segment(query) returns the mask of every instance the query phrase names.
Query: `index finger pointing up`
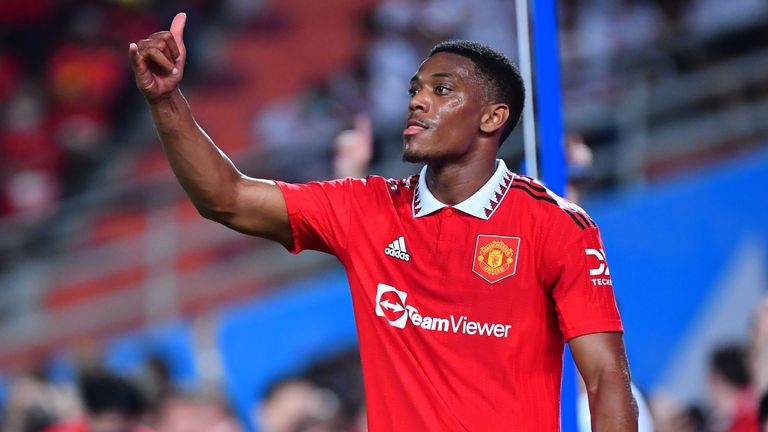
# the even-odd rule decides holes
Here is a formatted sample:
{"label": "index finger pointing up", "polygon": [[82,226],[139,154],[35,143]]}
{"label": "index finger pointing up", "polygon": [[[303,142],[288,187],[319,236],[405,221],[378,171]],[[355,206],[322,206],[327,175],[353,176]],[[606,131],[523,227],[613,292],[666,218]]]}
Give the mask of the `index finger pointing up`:
{"label": "index finger pointing up", "polygon": [[180,56],[184,56],[186,52],[185,46],[183,40],[183,34],[187,16],[186,13],[181,12],[176,15],[173,20],[170,27],[170,32],[173,36],[175,40],[180,52]]}

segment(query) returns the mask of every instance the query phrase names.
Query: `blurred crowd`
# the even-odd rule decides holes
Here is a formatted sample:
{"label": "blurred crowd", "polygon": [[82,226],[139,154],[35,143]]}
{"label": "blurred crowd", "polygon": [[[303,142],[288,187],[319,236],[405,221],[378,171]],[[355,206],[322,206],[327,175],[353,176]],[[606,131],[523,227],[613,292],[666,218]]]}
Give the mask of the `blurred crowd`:
{"label": "blurred crowd", "polygon": [[560,45],[562,70],[561,77],[566,123],[570,131],[582,134],[596,151],[597,166],[592,175],[591,191],[621,186],[635,186],[662,176],[688,169],[753,148],[765,142],[766,132],[757,119],[765,115],[763,105],[768,96],[768,79],[750,74],[749,70],[756,68],[768,47],[768,3],[760,0],[739,0],[725,3],[708,0],[678,0],[664,1],[642,0],[575,0],[560,2]]}
{"label": "blurred crowd", "polygon": [[[262,394],[253,394],[251,411],[239,414],[232,410],[222,383],[190,385],[175,379],[170,363],[160,356],[150,356],[133,373],[107,371],[103,366],[104,362],[93,350],[68,357],[74,360],[62,371],[61,359],[15,377],[11,380],[0,417],[0,430],[7,432],[236,432],[247,430],[246,421],[264,432],[361,432],[366,430],[363,386],[359,355],[355,348],[320,358],[303,370],[275,379]],[[708,361],[706,394],[693,401],[680,400],[667,393],[645,394],[648,410],[642,413],[646,426],[640,431],[673,432],[768,432],[768,297],[764,297],[752,313],[750,333],[744,341],[729,341],[712,351]],[[582,404],[579,409],[588,409],[588,404]]]}
{"label": "blurred crowd", "polygon": [[0,171],[4,180],[0,192],[0,216],[21,212],[32,217],[51,211],[56,202],[81,190],[89,172],[94,170],[107,152],[116,150],[111,144],[117,127],[126,117],[124,99],[130,90],[130,78],[124,66],[123,48],[136,36],[151,33],[157,26],[157,16],[140,7],[123,7],[117,3],[32,0],[1,2],[0,11],[0,104],[3,108],[0,114]]}
{"label": "blurred crowd", "polygon": [[[409,99],[408,82],[423,58],[437,42],[452,38],[476,40],[495,47],[511,57],[516,59],[514,3],[501,0],[486,0],[481,8],[472,0],[383,0],[369,12],[361,24],[365,42],[363,53],[352,66],[333,75],[317,85],[307,88],[295,96],[272,103],[254,116],[253,137],[272,157],[272,174],[298,181],[329,177],[333,175],[329,165],[307,166],[305,157],[327,161],[328,150],[341,131],[355,126],[356,118],[362,114],[371,117],[375,142],[374,163],[386,165],[400,160],[401,136]],[[407,173],[384,169],[389,177]]]}
{"label": "blurred crowd", "polygon": [[[480,8],[471,0],[385,0],[373,9],[365,22],[366,48],[358,63],[293,97],[273,103],[254,117],[254,140],[275,155],[275,174],[301,181],[331,176],[328,166],[307,168],[299,154],[322,160],[327,156],[329,145],[339,131],[350,127],[355,116],[362,112],[368,113],[373,120],[376,171],[395,177],[407,173],[392,166],[399,158],[401,134],[408,99],[406,84],[426,53],[438,41],[451,38],[468,38],[492,45],[517,61],[514,1],[487,0]],[[566,114],[593,103],[604,107],[603,113],[612,118],[596,118],[575,125],[565,124],[571,132],[583,135],[589,144],[596,147],[617,145],[629,126],[619,104],[628,92],[637,91],[638,79],[653,83],[663,77],[684,75],[768,47],[768,3],[760,0],[735,0],[724,7],[721,2],[706,0],[575,0],[559,2],[561,72]],[[637,106],[643,128],[684,121],[694,114],[704,116],[725,107],[743,106],[746,102],[768,97],[768,79],[759,84],[724,93],[712,87],[701,97],[688,93],[672,96],[681,100],[659,104],[658,108]],[[502,147],[501,155],[514,164],[522,158],[520,133],[509,138],[516,143]],[[726,153],[740,138],[714,136],[715,146],[724,144]],[[618,159],[606,162],[616,168],[615,176],[627,168]],[[616,185],[616,178],[594,183],[593,188]],[[729,116],[722,120],[738,124],[746,119]],[[694,146],[688,161],[699,155]],[[750,143],[759,142],[761,138],[752,136]],[[633,155],[626,148],[617,151]],[[644,155],[635,155],[640,162]]]}
{"label": "blurred crowd", "polygon": [[[62,364],[53,362],[12,378],[0,417],[0,430],[7,432],[237,432],[247,430],[246,421],[264,432],[361,432],[366,430],[363,386],[359,355],[354,348],[320,358],[303,370],[275,379],[262,394],[253,394],[250,412],[237,413],[232,410],[221,383],[191,386],[175,380],[171,365],[159,356],[150,357],[131,373],[109,371],[103,368],[104,361],[91,350],[87,355],[71,355],[75,360],[62,373]],[[667,393],[645,394],[648,410],[642,413],[646,426],[640,431],[673,432],[747,432],[768,431],[768,296],[752,312],[750,333],[744,341],[729,341],[712,351],[708,361],[706,394],[693,401],[680,400]],[[581,404],[579,409],[588,409],[588,404]]]}
{"label": "blurred crowd", "polygon": [[698,62],[704,62],[724,56],[729,48],[733,53],[749,49],[752,45],[766,42],[736,37],[724,41],[726,46],[706,45],[724,33],[737,33],[763,21],[768,9],[768,4],[760,0],[735,0],[724,6],[721,2],[710,0],[673,0],[665,1],[643,0],[575,0],[560,3],[561,57],[566,68],[563,78],[566,84],[579,80],[588,81],[594,86],[607,86],[638,68],[646,67],[642,63],[652,63],[664,57],[663,66],[674,70],[683,71]]}
{"label": "blurred crowd", "polygon": [[[203,68],[216,67],[205,62],[207,45],[226,43],[240,23],[258,18],[266,2],[196,0],[192,2],[140,0],[9,0],[0,4],[0,175],[0,216],[23,215],[28,222],[53,214],[61,200],[95,188],[86,181],[109,159],[142,150],[124,147],[135,121],[145,121],[143,107],[125,62],[125,45],[163,28],[178,9],[190,11],[196,31],[187,36],[191,52],[184,83],[193,87]],[[468,38],[492,45],[517,60],[514,1],[485,0],[481,8],[472,0],[381,0],[363,20],[364,49],[357,62],[294,95],[252,114],[252,151],[263,163],[253,168],[265,175],[294,181],[331,177],[330,163],[305,164],[306,158],[328,162],[332,142],[341,131],[352,127],[355,117],[364,112],[373,119],[374,163],[395,177],[402,173],[385,169],[399,160],[400,135],[408,99],[407,82],[426,52],[438,41],[451,38]],[[617,86],[630,75],[685,71],[702,64],[768,44],[764,22],[768,12],[768,3],[761,0],[732,0],[727,7],[714,0],[576,0],[559,2],[563,93],[566,110],[598,96],[604,105],[616,104]],[[576,130],[594,147],[615,141],[622,132],[602,123],[588,130]],[[768,93],[768,85],[743,94],[703,102],[702,110]],[[505,146],[502,157],[521,160],[521,146]],[[682,114],[673,111],[664,118],[671,119]],[[736,31],[742,27],[752,29],[746,33]],[[687,43],[696,36],[697,44]],[[510,140],[521,140],[518,133]]]}
{"label": "blurred crowd", "polygon": [[707,393],[698,401],[682,401],[667,393],[654,394],[649,400],[656,432],[739,432],[768,431],[768,297],[764,297],[751,313],[750,331],[743,341],[725,341],[711,352],[708,360]]}
{"label": "blurred crowd", "polygon": [[320,361],[300,373],[276,380],[263,395],[254,395],[252,410],[239,417],[231,409],[226,397],[218,388],[190,390],[174,383],[167,363],[161,357],[152,357],[133,375],[119,374],[104,369],[94,357],[74,368],[73,376],[65,378],[57,375],[50,366],[15,378],[11,385],[0,421],[1,430],[8,432],[239,432],[246,430],[245,422],[256,425],[261,432],[357,432],[365,431],[365,414],[361,372],[358,353],[354,350],[338,353]]}
{"label": "blurred crowd", "polygon": [[[71,0],[5,0],[0,3],[0,219],[22,215],[25,221],[41,220],[54,214],[60,201],[87,191],[87,181],[108,159],[137,149],[121,147],[144,109],[124,58],[127,44],[165,27],[178,8],[198,12],[189,16],[207,17],[187,44],[192,51],[206,33],[258,14],[261,1]],[[467,38],[490,44],[516,59],[514,1],[489,0],[480,8],[474,0],[382,0],[364,19],[365,48],[357,63],[292,97],[271,104],[253,116],[253,141],[272,156],[264,174],[295,180],[363,174],[370,159],[380,166],[400,159],[400,136],[408,100],[407,83],[426,52],[440,39]],[[148,362],[140,375],[120,376],[101,368],[99,360],[84,361],[68,379],[53,378],[45,367],[12,377],[2,416],[3,432],[113,432],[135,424],[166,432],[240,431],[245,416],[265,432],[334,431],[363,431],[365,417],[358,355],[348,351],[299,373],[276,381],[264,395],[254,395],[253,413],[232,413],[222,386],[205,390],[181,388],[169,378],[168,366],[159,359]],[[713,35],[766,16],[768,3],[763,0],[730,0],[725,8],[718,0],[569,0],[560,2],[564,96],[568,102],[595,88],[610,98],[621,76],[632,73],[640,61],[663,58],[658,64],[665,69],[682,71],[752,44],[765,44],[765,39],[719,39],[707,48],[683,46],[690,35]],[[768,429],[768,301],[757,306],[748,343],[726,345],[711,354],[709,392],[693,405],[666,395],[648,395],[656,431],[744,432]],[[581,136],[567,141],[580,150],[570,154],[572,173],[584,180],[590,174],[579,167],[591,164],[592,155]],[[194,82],[202,67],[191,54],[185,79]],[[590,144],[616,132],[583,131]],[[503,146],[504,157],[521,157],[519,147]],[[336,156],[330,164],[331,144],[335,142]],[[307,160],[328,160],[328,164],[307,164]],[[373,148],[360,144],[373,141]]]}
{"label": "blurred crowd", "polygon": [[[193,50],[207,34],[256,13],[261,2],[195,0],[191,1],[119,0],[7,0],[0,3],[0,139],[0,216],[22,215],[27,223],[53,214],[61,200],[79,195],[89,189],[87,180],[112,157],[125,157],[131,149],[122,148],[137,118],[145,110],[126,63],[127,47],[130,42],[142,39],[164,27],[178,10],[187,10],[197,17],[207,17],[187,43]],[[190,82],[199,68],[199,60],[192,56],[188,68]]]}

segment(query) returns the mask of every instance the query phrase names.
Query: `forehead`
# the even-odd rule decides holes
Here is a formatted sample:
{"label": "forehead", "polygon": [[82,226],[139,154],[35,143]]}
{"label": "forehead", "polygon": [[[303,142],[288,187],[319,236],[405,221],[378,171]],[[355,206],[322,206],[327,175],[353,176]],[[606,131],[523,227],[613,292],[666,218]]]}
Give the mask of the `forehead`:
{"label": "forehead", "polygon": [[466,79],[474,75],[475,64],[471,60],[461,55],[445,52],[440,52],[426,59],[420,66],[414,77],[423,80],[435,75],[448,74],[457,78]]}

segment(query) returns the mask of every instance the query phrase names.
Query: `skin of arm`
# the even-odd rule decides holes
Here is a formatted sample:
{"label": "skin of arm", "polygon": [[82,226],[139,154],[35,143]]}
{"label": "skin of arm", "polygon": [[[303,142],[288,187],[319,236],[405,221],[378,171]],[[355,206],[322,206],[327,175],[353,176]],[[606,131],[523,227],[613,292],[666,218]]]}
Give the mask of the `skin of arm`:
{"label": "skin of arm", "polygon": [[621,333],[609,333],[605,332],[584,335],[572,339],[568,342],[574,360],[578,369],[584,380],[587,391],[593,432],[630,432],[638,430],[638,411],[637,404],[631,392],[629,368]]}
{"label": "skin of arm", "polygon": [[129,55],[137,86],[144,96],[149,106],[153,121],[167,158],[177,179],[201,215],[238,231],[276,241],[288,246],[292,246],[292,236],[286,205],[281,192],[273,181],[256,179],[243,175],[200,127],[195,120],[188,104],[178,87],[183,76],[186,53],[183,38],[186,14],[176,14],[169,31],[158,32],[139,42],[130,44]]}

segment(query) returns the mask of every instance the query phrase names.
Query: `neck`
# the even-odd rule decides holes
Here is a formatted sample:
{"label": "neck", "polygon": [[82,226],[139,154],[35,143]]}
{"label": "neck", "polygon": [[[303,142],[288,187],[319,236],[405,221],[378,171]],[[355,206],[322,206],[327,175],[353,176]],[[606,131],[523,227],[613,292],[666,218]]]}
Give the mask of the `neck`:
{"label": "neck", "polygon": [[496,158],[477,157],[467,160],[445,163],[429,163],[427,168],[425,181],[431,193],[442,203],[453,206],[467,199],[480,189],[494,174],[496,167]]}

